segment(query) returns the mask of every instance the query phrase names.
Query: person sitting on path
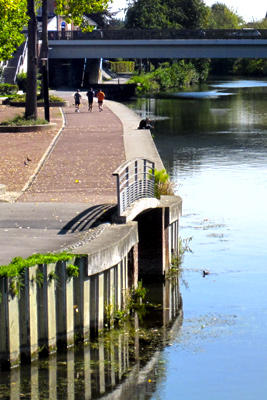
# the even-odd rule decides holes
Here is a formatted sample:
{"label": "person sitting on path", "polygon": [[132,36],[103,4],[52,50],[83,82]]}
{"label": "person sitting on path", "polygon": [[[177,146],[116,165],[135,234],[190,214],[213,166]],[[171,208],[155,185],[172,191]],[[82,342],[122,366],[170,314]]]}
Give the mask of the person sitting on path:
{"label": "person sitting on path", "polygon": [[81,97],[82,97],[78,88],[75,94],[74,93],[75,105],[75,112],[78,112],[79,114],[80,101]]}
{"label": "person sitting on path", "polygon": [[138,129],[151,129],[155,128],[151,125],[151,122],[149,118],[147,116],[146,119],[144,119],[140,121]]}
{"label": "person sitting on path", "polygon": [[97,94],[98,102],[99,111],[103,111],[103,101],[105,97],[105,95],[102,91],[101,88],[100,90]]}
{"label": "person sitting on path", "polygon": [[89,91],[88,91],[86,95],[87,95],[88,99],[88,109],[91,113],[92,112],[93,100],[93,99],[95,95],[95,93],[91,87]]}

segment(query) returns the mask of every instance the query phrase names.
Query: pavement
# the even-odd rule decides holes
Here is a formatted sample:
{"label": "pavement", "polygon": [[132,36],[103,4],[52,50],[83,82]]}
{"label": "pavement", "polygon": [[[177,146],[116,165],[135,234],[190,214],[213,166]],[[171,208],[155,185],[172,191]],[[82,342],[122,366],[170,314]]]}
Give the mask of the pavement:
{"label": "pavement", "polygon": [[95,101],[92,113],[88,111],[86,93],[81,91],[82,101],[79,113],[75,112],[73,101],[73,93],[62,91],[55,94],[69,101],[69,106],[64,108],[62,114],[53,110],[53,117],[57,122],[57,130],[53,129],[44,134],[40,132],[32,136],[11,134],[0,134],[1,151],[2,155],[1,164],[0,185],[4,183],[8,191],[0,196],[0,265],[7,265],[15,256],[26,258],[34,253],[40,253],[66,250],[80,246],[98,236],[110,224],[111,216],[115,211],[117,203],[116,178],[111,174],[126,160],[142,157],[155,161],[157,169],[162,169],[163,165],[153,141],[150,131],[137,129],[140,120],[139,116],[122,104],[108,100],[104,100],[104,110],[100,112]]}

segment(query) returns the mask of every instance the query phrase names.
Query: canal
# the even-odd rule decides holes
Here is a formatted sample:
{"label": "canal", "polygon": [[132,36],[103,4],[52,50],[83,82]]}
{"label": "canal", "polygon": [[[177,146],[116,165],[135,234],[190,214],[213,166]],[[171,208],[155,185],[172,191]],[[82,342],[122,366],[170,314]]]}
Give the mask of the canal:
{"label": "canal", "polygon": [[[267,394],[267,366],[266,362],[267,348],[267,256],[266,252],[267,214],[267,82],[260,80],[248,80],[235,79],[230,81],[218,80],[211,81],[199,87],[137,100],[127,105],[143,116],[150,115],[154,126],[153,134],[155,142],[171,179],[176,185],[175,192],[183,198],[183,216],[181,220],[181,235],[183,239],[190,238],[190,251],[185,255],[183,265],[183,278],[187,285],[181,285],[184,318],[182,328],[174,334],[172,343],[162,351],[158,368],[164,371],[164,379],[160,373],[152,399],[218,400],[251,399],[264,400]],[[203,278],[203,271],[209,272]]]}
{"label": "canal", "polygon": [[143,117],[149,115],[154,126],[152,133],[163,162],[175,186],[175,193],[183,198],[183,215],[180,222],[180,233],[187,250],[183,256],[182,273],[179,279],[175,276],[170,276],[165,283],[142,283],[148,288],[146,309],[133,316],[131,324],[121,320],[117,331],[100,337],[95,341],[60,354],[54,354],[22,368],[0,373],[0,399],[30,399],[41,400],[52,399],[61,400],[65,399],[176,400],[265,400],[267,392],[267,290],[267,262],[266,252],[267,220],[267,81],[255,80],[212,80],[203,85],[131,100],[125,104]]}

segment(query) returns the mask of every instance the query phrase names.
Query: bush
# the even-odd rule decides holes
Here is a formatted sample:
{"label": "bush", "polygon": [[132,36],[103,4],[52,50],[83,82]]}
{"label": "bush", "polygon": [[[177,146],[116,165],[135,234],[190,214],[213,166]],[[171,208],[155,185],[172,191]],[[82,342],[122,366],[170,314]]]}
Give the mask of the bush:
{"label": "bush", "polygon": [[17,84],[18,86],[20,91],[26,92],[26,83],[27,73],[23,72],[19,74],[18,73],[16,78]]}
{"label": "bush", "polygon": [[[22,90],[25,94],[26,90],[26,87],[27,73],[23,72],[19,74],[18,73],[16,79],[19,90]],[[38,74],[37,77],[37,90],[40,91],[41,87],[41,74]]]}
{"label": "bush", "polygon": [[16,85],[15,85],[0,83],[0,95],[11,95],[17,93],[17,92],[19,89],[20,88]]}

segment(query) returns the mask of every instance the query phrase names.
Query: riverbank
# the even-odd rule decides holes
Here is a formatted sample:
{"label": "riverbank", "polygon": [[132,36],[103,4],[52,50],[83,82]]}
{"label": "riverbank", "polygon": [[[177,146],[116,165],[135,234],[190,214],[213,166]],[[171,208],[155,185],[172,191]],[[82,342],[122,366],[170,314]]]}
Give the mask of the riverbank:
{"label": "riverbank", "polygon": [[[8,264],[15,256],[27,257],[36,252],[56,251],[80,241],[86,232],[87,238],[94,234],[94,228],[97,220],[105,221],[110,211],[117,203],[116,181],[112,174],[118,166],[126,160],[137,157],[142,157],[154,160],[158,169],[162,169],[163,165],[149,131],[141,131],[137,129],[140,118],[132,111],[123,105],[112,101],[105,101],[105,109],[101,114],[95,103],[93,113],[88,113],[85,93],[82,93],[83,98],[79,115],[75,113],[70,93],[61,92],[60,96],[70,101],[71,106],[64,108],[64,120],[59,109],[52,109],[52,120],[57,126],[46,132],[1,133],[1,143],[5,151],[0,154],[1,170],[0,183],[6,185],[6,193],[1,195],[2,203],[0,207],[0,250],[1,254],[0,265]],[[3,106],[0,110],[0,118],[5,120],[7,114],[14,113],[14,108]],[[58,232],[62,231],[73,219],[73,224],[67,235],[59,235]],[[76,217],[86,215],[86,222],[79,226],[82,220]]]}

